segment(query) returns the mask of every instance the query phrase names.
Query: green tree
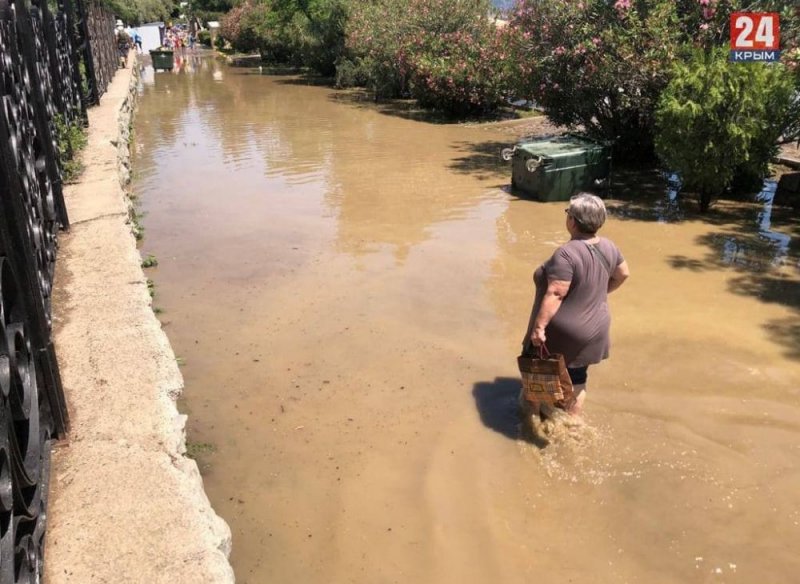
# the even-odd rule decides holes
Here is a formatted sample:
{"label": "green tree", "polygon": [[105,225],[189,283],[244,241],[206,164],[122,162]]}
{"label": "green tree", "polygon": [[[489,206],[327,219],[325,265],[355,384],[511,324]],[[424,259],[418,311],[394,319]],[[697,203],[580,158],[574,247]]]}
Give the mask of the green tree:
{"label": "green tree", "polygon": [[201,25],[206,26],[209,21],[217,21],[221,20],[225,13],[229,12],[233,8],[235,4],[233,0],[190,0],[189,7],[186,13],[197,18]]}
{"label": "green tree", "polygon": [[345,41],[345,29],[349,13],[347,2],[340,0],[313,0],[306,5],[303,12],[306,21],[302,23],[300,39],[296,50],[301,54],[304,64],[313,68],[324,75],[333,76],[336,71],[336,63],[344,53]]}
{"label": "green tree", "polygon": [[246,0],[228,12],[222,21],[222,34],[238,50],[247,52],[258,51],[268,61],[311,67],[325,75],[334,75],[335,65],[344,48],[344,29],[347,17],[345,0]]}
{"label": "green tree", "polygon": [[174,11],[177,3],[172,0],[104,0],[105,5],[111,9],[115,16],[127,24],[136,25],[148,22],[167,20]]}
{"label": "green tree", "polygon": [[743,171],[763,177],[767,174],[769,161],[776,153],[778,139],[786,127],[793,97],[794,81],[787,67],[781,64],[745,63],[729,64],[727,49],[719,48],[708,51],[696,50],[688,61],[675,63],[671,81],[661,96],[656,113],[656,151],[667,166],[680,174],[684,190],[698,194],[701,210],[706,211],[713,200],[730,187],[737,173]]}

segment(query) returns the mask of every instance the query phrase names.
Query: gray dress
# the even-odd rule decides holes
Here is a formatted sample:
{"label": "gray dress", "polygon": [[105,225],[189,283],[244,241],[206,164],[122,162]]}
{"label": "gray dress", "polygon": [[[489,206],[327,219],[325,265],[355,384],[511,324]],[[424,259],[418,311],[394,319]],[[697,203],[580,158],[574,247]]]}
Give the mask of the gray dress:
{"label": "gray dress", "polygon": [[[534,326],[534,321],[543,297],[547,289],[549,279],[571,281],[568,292],[559,309],[545,330],[547,348],[551,353],[562,353],[568,367],[581,367],[600,362],[609,356],[609,344],[610,315],[607,302],[609,280],[616,267],[624,261],[621,253],[614,243],[601,237],[594,245],[594,250],[583,240],[571,240],[556,250],[551,258],[536,270],[534,277],[536,292],[534,304],[523,344],[527,345]],[[596,255],[597,251],[606,259],[607,265]]]}

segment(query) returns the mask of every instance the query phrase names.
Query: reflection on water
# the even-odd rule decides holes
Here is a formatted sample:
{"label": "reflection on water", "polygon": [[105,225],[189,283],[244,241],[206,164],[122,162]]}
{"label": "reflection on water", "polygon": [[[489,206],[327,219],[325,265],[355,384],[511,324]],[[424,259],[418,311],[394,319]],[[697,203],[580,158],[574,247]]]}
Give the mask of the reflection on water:
{"label": "reflection on water", "polygon": [[665,173],[664,176],[666,184],[666,195],[657,201],[654,206],[654,211],[659,222],[679,221],[684,219],[684,215],[679,196],[681,185],[679,177],[673,173]]}
{"label": "reflection on water", "polygon": [[539,203],[510,196],[495,145],[514,141],[505,126],[427,124],[347,99],[327,88],[230,68],[212,58],[188,56],[171,74],[144,69],[135,132],[134,188],[146,213],[143,252],[157,255],[155,302],[176,352],[186,361],[184,410],[190,415],[189,440],[214,445],[199,460],[210,500],[234,531],[233,565],[241,582],[625,582],[792,581],[800,563],[789,545],[798,535],[800,412],[800,277],[795,269],[797,221],[768,202],[718,204],[706,218],[696,216],[657,172],[616,172],[610,219],[601,233],[617,242],[633,270],[631,281],[611,297],[613,358],[591,370],[587,432],[540,450],[515,441],[516,356],[533,295],[531,274],[567,237],[562,203]]}
{"label": "reflection on water", "polygon": [[[622,170],[616,180],[612,195],[622,200],[618,203],[612,202],[608,206],[611,214],[620,219],[666,223],[677,223],[688,219],[687,206],[696,217],[702,217],[711,223],[727,227],[725,231],[704,235],[703,240],[716,250],[716,259],[710,259],[712,263],[741,268],[763,270],[788,264],[798,265],[796,238],[788,233],[773,228],[773,202],[777,187],[777,181],[769,179],[764,181],[763,189],[753,197],[755,204],[718,201],[706,216],[698,215],[694,201],[681,196],[681,181],[675,173]],[[703,264],[683,259],[674,263],[686,267],[700,268]],[[786,223],[788,211],[783,209],[778,220]]]}
{"label": "reflection on water", "polygon": [[758,218],[759,232],[760,236],[769,242],[771,242],[775,249],[772,264],[779,265],[788,256],[792,237],[784,233],[778,232],[771,229],[773,210],[773,203],[777,188],[777,181],[771,180],[767,180],[764,184],[764,188],[758,196],[756,200],[763,201],[764,207],[760,213]]}

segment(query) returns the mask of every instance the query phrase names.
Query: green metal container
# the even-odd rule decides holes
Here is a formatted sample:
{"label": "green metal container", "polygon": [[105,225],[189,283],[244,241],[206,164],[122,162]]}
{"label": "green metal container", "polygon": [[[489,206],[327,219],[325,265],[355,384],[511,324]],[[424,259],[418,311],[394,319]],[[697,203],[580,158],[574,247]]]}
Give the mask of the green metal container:
{"label": "green metal container", "polygon": [[164,69],[165,70],[172,70],[174,65],[174,54],[172,50],[161,50],[157,49],[155,50],[150,50],[151,58],[154,70]]}
{"label": "green metal container", "polygon": [[586,190],[593,191],[608,181],[611,165],[611,151],[610,147],[577,135],[565,135],[527,141],[516,145],[511,156],[512,164],[512,187],[543,201],[565,201],[578,192]]}

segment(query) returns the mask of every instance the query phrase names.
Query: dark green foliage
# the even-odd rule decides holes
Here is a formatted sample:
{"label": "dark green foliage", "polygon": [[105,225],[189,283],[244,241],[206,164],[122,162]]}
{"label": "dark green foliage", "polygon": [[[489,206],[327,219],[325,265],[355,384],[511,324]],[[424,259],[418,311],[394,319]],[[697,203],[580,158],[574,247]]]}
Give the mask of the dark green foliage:
{"label": "dark green foliage", "polygon": [[216,447],[213,444],[204,442],[193,442],[187,440],[186,445],[186,456],[192,459],[195,459],[212,454],[216,451]]}
{"label": "dark green foliage", "polygon": [[59,157],[59,161],[62,172],[62,179],[64,183],[69,184],[75,182],[83,171],[84,167],[82,162],[79,157],[80,151],[86,146],[87,140],[87,136],[85,128],[79,124],[69,124],[65,122],[63,117],[57,114],[54,119],[56,132],[56,138]]}
{"label": "dark green foliage", "polygon": [[103,3],[110,8],[117,18],[121,19],[125,23],[131,25],[136,25],[144,23],[163,20],[167,20],[176,8],[177,3],[172,0],[103,0]]}
{"label": "dark green foliage", "polygon": [[202,45],[210,47],[211,45],[211,35],[209,31],[205,30],[199,30],[197,37],[198,42]]}
{"label": "dark green foliage", "polygon": [[232,9],[235,3],[233,0],[191,0],[191,7],[194,12],[201,11],[219,13],[224,13]]}
{"label": "dark green foliage", "polygon": [[158,266],[158,261],[155,255],[149,254],[142,260],[141,264],[143,268],[149,268]]}
{"label": "dark green foliage", "polygon": [[325,76],[333,76],[336,71],[336,62],[344,52],[345,38],[344,28],[348,17],[345,3],[341,0],[314,0],[307,3],[303,12],[294,14],[290,31],[294,32],[291,50],[293,54],[298,56],[300,64],[310,67]]}
{"label": "dark green foliage", "polygon": [[310,67],[324,75],[334,75],[336,63],[344,50],[344,28],[347,16],[344,0],[247,0],[230,10],[221,23],[221,32],[236,51],[247,53],[258,52],[269,62]]}
{"label": "dark green foliage", "polygon": [[667,166],[681,175],[684,189],[699,195],[701,210],[706,210],[712,201],[732,185],[736,177],[762,179],[768,172],[768,163],[777,151],[777,140],[787,124],[787,116],[793,96],[793,80],[787,68],[781,64],[743,63],[734,65],[728,62],[727,50],[722,48],[709,51],[696,50],[687,62],[675,64],[672,80],[661,96],[656,113],[657,129],[656,150]]}

